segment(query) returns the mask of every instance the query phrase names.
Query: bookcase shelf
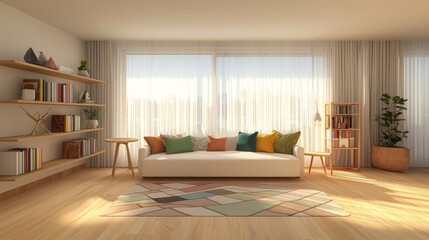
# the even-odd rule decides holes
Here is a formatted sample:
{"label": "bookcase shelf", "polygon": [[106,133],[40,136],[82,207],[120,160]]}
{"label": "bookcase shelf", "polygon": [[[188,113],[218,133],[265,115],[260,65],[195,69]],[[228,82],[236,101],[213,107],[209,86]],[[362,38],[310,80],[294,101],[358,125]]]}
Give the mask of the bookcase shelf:
{"label": "bookcase shelf", "polygon": [[[334,168],[333,164],[334,156],[334,152],[345,150],[349,153],[350,163],[350,167],[342,167],[352,170],[360,170],[360,104],[355,102],[330,102],[325,104],[325,125],[324,129],[325,133],[324,147],[331,153],[330,162],[330,167],[331,175]],[[341,154],[340,156],[345,156],[345,154]]]}
{"label": "bookcase shelf", "polygon": [[51,105],[66,106],[70,106],[89,107],[106,107],[106,105],[105,104],[87,103],[68,103],[54,102],[40,101],[20,100],[0,100],[0,103],[13,104],[25,104],[44,105]]}
{"label": "bookcase shelf", "polygon": [[33,72],[48,75],[61,78],[79,82],[88,83],[92,83],[101,84],[105,83],[104,81],[96,79],[81,76],[62,72],[57,70],[33,64],[26,63],[21,61],[13,60],[0,60],[0,65],[3,66]]}
{"label": "bookcase shelf", "polygon": [[0,137],[0,142],[20,142],[37,140],[49,138],[65,136],[83,133],[87,133],[91,132],[102,131],[106,129],[104,128],[97,128],[93,129],[84,129],[77,131],[67,132],[61,133],[43,134],[34,136],[28,135],[13,136],[5,137]]}
{"label": "bookcase shelf", "polygon": [[93,154],[79,158],[73,159],[60,159],[52,160],[48,162],[42,164],[42,168],[38,170],[20,175],[14,176],[0,176],[0,181],[14,181],[23,180],[27,178],[39,179],[55,174],[55,170],[59,170],[62,168],[72,167],[75,166],[85,163],[87,159],[101,154],[105,152],[105,150],[101,150]]}

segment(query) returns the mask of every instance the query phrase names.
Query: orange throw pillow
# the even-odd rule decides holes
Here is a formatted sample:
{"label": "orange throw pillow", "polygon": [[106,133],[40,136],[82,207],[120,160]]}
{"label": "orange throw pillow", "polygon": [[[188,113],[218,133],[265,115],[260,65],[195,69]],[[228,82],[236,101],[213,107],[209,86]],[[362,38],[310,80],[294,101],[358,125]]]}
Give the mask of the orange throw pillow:
{"label": "orange throw pillow", "polygon": [[274,153],[274,150],[273,145],[277,134],[276,133],[268,134],[264,134],[258,133],[256,140],[256,152],[263,152]]}
{"label": "orange throw pillow", "polygon": [[151,154],[161,153],[166,151],[166,149],[162,140],[160,136],[157,137],[149,136],[148,137],[144,137],[145,140],[148,144],[150,146]]}
{"label": "orange throw pillow", "polygon": [[226,151],[225,146],[227,138],[225,137],[217,137],[208,136],[208,144],[207,151]]}

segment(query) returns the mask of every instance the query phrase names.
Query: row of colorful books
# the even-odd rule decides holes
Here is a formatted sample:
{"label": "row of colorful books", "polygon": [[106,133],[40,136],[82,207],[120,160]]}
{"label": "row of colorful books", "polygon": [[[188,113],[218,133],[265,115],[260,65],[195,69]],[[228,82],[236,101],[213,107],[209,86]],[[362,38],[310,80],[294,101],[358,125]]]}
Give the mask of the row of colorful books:
{"label": "row of colorful books", "polygon": [[48,82],[42,79],[23,79],[22,89],[34,89],[36,92],[36,101],[58,102],[69,103],[75,103],[75,92],[73,83],[60,83]]}
{"label": "row of colorful books", "polygon": [[42,166],[42,148],[16,148],[10,150],[6,152],[0,152],[0,175],[18,175],[34,171],[40,169]]}
{"label": "row of colorful books", "polygon": [[80,115],[52,115],[51,120],[51,132],[57,132],[55,133],[62,132],[70,132],[77,131],[81,130],[81,119]]}
{"label": "row of colorful books", "polygon": [[96,139],[92,137],[89,137],[85,138],[74,139],[67,141],[63,142],[63,158],[79,158],[90,155],[96,153],[97,149],[96,148]]}

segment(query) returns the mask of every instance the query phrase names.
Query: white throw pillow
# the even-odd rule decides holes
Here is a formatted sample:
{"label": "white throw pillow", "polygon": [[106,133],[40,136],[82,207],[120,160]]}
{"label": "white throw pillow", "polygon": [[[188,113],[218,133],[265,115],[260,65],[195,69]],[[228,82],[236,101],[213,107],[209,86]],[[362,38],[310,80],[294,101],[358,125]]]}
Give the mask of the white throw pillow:
{"label": "white throw pillow", "polygon": [[233,136],[235,137],[227,137],[226,143],[225,146],[226,151],[235,151],[237,146],[238,136]]}

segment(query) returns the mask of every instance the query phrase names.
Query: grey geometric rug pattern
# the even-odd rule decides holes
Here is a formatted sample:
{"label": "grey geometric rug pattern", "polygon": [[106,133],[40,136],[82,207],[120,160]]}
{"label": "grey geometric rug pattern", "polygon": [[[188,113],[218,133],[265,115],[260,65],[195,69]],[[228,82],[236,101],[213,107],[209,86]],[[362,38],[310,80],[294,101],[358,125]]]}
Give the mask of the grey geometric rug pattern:
{"label": "grey geometric rug pattern", "polygon": [[137,184],[121,196],[100,216],[133,217],[176,216],[191,216],[195,217],[210,216],[219,216],[244,217],[248,216],[263,217],[340,217],[351,215],[336,203],[324,192],[313,189],[302,189],[293,184],[289,186],[282,186],[260,183],[228,183],[218,182],[152,183],[145,182]]}

